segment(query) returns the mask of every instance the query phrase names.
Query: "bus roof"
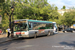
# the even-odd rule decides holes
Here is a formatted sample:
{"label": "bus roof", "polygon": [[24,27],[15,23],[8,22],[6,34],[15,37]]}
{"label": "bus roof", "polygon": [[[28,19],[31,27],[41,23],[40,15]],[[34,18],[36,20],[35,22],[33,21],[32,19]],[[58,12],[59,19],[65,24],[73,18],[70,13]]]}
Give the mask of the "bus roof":
{"label": "bus roof", "polygon": [[47,21],[37,20],[25,19],[20,19],[18,20],[13,20],[16,21],[25,21],[26,20],[30,22],[34,22],[45,23],[54,23],[51,21]]}
{"label": "bus roof", "polygon": [[53,23],[51,21],[47,21],[37,20],[27,20],[30,22],[34,22],[45,23]]}

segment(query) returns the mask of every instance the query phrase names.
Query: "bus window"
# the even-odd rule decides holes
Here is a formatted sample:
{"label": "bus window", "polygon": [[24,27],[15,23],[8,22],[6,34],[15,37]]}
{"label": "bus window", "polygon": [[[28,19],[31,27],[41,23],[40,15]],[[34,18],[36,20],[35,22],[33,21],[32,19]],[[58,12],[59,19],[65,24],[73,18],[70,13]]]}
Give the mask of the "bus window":
{"label": "bus window", "polygon": [[27,26],[27,24],[25,23],[18,23],[14,24],[14,31],[22,31],[26,30]]}
{"label": "bus window", "polygon": [[53,29],[53,24],[49,24],[43,23],[33,23],[33,30],[44,29]]}
{"label": "bus window", "polygon": [[53,24],[46,24],[47,29],[53,29]]}

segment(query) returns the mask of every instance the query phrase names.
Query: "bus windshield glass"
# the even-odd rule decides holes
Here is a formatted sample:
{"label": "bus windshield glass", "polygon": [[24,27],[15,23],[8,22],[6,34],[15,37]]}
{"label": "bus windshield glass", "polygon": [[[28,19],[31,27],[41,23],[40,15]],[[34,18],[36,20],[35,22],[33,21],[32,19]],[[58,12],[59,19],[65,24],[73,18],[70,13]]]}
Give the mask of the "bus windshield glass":
{"label": "bus windshield glass", "polygon": [[14,31],[27,31],[27,24],[25,23],[14,23]]}

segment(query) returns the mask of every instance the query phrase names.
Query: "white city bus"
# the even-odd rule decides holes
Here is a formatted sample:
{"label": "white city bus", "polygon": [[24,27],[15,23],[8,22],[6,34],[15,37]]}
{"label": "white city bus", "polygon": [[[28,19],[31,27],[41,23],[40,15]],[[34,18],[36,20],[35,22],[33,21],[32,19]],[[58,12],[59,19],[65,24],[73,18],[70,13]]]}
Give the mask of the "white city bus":
{"label": "white city bus", "polygon": [[56,23],[50,21],[46,21],[36,20],[22,19],[20,20],[14,20],[14,25],[13,30],[14,30],[13,32],[13,36],[18,38],[21,37],[32,37],[36,38],[38,36],[45,35],[50,36],[48,35],[53,35],[53,27],[55,26],[56,28]]}

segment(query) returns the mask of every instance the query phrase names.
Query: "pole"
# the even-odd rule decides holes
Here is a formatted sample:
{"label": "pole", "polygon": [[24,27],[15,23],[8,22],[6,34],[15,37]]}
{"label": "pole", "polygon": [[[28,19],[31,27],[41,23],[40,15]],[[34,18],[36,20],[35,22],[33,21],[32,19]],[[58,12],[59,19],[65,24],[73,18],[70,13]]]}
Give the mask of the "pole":
{"label": "pole", "polygon": [[9,26],[11,30],[11,14],[9,17]]}
{"label": "pole", "polygon": [[12,21],[11,32],[11,38],[13,38],[13,29],[14,23],[13,14],[13,10],[12,13]]}
{"label": "pole", "polygon": [[11,6],[12,14],[11,12],[12,17],[12,21],[11,32],[11,38],[13,38],[13,31],[14,21],[13,16],[14,8],[14,4],[12,2],[12,8]]}

